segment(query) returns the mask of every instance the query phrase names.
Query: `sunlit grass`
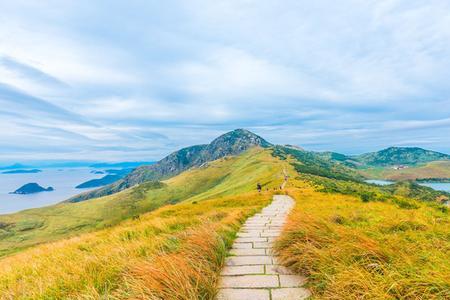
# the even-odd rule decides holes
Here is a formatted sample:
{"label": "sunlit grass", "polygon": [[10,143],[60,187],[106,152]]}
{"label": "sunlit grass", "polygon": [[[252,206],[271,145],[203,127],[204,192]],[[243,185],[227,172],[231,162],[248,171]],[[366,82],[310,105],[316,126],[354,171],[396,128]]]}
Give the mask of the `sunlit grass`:
{"label": "sunlit grass", "polygon": [[310,287],[316,299],[450,299],[450,218],[448,214],[425,204],[418,204],[418,209],[403,209],[390,202],[362,202],[360,198],[344,195],[319,193],[304,183],[296,182],[297,188],[292,188],[289,192],[297,201],[296,207],[290,216],[284,232],[277,245],[277,249],[284,263],[300,273],[308,276]]}
{"label": "sunlit grass", "polygon": [[0,260],[0,299],[167,299],[211,299],[216,291],[217,276],[230,242],[242,221],[269,202],[271,197],[270,191],[263,194],[251,192],[235,196],[230,196],[198,202],[189,202],[168,206],[151,213],[142,215],[138,220],[127,221],[115,227],[57,242],[35,247],[18,254]]}

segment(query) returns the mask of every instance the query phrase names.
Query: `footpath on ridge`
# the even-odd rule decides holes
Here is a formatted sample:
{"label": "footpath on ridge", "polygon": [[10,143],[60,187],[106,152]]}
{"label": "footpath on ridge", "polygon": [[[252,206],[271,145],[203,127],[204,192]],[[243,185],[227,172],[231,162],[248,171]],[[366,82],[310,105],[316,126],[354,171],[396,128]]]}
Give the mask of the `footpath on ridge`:
{"label": "footpath on ridge", "polygon": [[310,292],[302,287],[306,281],[304,277],[294,274],[284,267],[278,264],[277,257],[273,255],[272,246],[273,241],[279,236],[288,214],[296,202],[290,197],[285,195],[275,195],[271,204],[266,207],[259,213],[247,220],[238,234],[230,252],[231,256],[226,259],[224,268],[221,273],[219,285],[220,289],[216,300],[296,300],[305,299],[310,296]]}

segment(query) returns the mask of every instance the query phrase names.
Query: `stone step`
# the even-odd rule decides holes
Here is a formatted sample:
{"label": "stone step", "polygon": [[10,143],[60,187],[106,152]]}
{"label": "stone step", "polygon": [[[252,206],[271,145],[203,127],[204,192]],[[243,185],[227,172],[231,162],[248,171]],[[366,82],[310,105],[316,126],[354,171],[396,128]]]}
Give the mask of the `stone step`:
{"label": "stone step", "polygon": [[224,275],[243,275],[260,274],[264,274],[265,269],[263,265],[255,265],[249,266],[245,265],[247,266],[225,266],[221,274]]}
{"label": "stone step", "polygon": [[270,291],[265,289],[221,289],[217,297],[217,300],[270,300]]}
{"label": "stone step", "polygon": [[262,255],[266,255],[266,250],[262,248],[258,249],[253,248],[251,249],[232,249],[230,250],[230,254],[236,256],[245,256]]}
{"label": "stone step", "polygon": [[271,256],[262,255],[256,256],[257,255],[253,256],[233,256],[226,258],[225,263],[226,266],[249,265],[256,265],[273,264],[273,261]]}
{"label": "stone step", "polygon": [[274,275],[243,275],[239,276],[222,276],[219,285],[220,287],[229,288],[275,288],[280,287],[279,280],[278,276]]}

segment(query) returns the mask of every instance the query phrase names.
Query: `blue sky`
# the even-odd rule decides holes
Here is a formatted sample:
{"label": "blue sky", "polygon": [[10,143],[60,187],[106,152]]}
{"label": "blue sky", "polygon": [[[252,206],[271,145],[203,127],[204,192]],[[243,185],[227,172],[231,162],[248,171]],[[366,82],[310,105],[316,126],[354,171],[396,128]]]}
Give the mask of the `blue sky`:
{"label": "blue sky", "polygon": [[450,2],[445,0],[271,1],[198,1],[4,1],[0,1],[0,161],[52,159],[127,160],[153,160],[181,147],[209,141],[223,132],[237,128],[247,128],[275,143],[299,145],[311,150],[330,150],[352,154],[376,150],[389,146],[418,146],[450,153]]}

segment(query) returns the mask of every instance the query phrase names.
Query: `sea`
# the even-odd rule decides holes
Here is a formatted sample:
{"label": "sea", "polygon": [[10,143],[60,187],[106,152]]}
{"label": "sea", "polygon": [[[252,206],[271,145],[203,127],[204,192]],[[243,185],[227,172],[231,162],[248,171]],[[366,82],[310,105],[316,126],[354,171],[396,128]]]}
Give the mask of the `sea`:
{"label": "sea", "polygon": [[[43,169],[40,173],[0,174],[0,214],[6,214],[32,208],[41,207],[54,204],[65,200],[79,193],[91,190],[92,189],[77,189],[74,187],[88,180],[104,177],[104,174],[94,174],[90,172],[95,169],[89,168],[67,168],[59,169],[53,168]],[[22,186],[22,185],[35,182],[45,188],[50,186],[54,188],[54,191],[48,192],[43,192],[25,195],[9,194]]]}

